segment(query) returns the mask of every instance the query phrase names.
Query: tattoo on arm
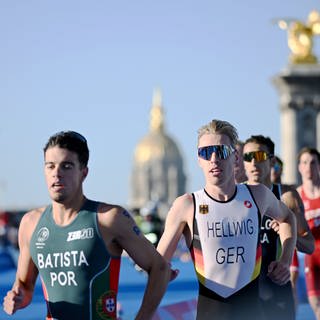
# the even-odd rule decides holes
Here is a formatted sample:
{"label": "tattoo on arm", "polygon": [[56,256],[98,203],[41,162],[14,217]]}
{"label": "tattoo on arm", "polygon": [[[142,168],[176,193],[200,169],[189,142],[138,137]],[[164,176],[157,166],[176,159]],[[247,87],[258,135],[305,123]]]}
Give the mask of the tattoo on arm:
{"label": "tattoo on arm", "polygon": [[137,234],[135,235],[140,235],[141,232],[138,226],[136,224],[134,227],[133,225],[133,231]]}
{"label": "tattoo on arm", "polygon": [[124,210],[123,212],[122,210],[122,214],[128,218],[131,218],[131,216],[128,211]]}
{"label": "tattoo on arm", "polygon": [[[134,224],[133,229],[133,230],[136,235],[140,235],[141,232],[139,228],[136,224]],[[124,210],[123,212],[122,210],[122,214],[126,217],[129,218],[129,219],[134,221],[128,211]]]}

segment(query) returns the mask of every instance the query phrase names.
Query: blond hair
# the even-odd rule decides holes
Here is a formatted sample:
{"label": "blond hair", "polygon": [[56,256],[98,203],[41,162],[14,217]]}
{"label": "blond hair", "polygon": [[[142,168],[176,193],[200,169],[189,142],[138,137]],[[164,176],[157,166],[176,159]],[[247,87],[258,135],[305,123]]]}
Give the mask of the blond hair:
{"label": "blond hair", "polygon": [[238,141],[238,136],[237,129],[232,125],[229,122],[215,119],[214,119],[207,124],[199,128],[198,133],[198,144],[201,137],[206,134],[223,134],[229,137],[232,147],[233,145],[234,148]]}

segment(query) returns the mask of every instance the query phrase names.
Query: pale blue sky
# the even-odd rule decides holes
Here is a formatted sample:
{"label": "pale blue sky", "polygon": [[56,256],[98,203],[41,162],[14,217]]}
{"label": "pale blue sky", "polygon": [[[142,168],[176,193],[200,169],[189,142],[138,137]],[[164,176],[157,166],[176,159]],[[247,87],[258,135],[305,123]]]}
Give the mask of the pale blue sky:
{"label": "pale blue sky", "polygon": [[[204,181],[196,160],[196,147],[197,129],[213,118],[228,120],[238,128],[241,140],[252,134],[269,135],[279,147],[280,141],[278,95],[270,79],[287,66],[289,52],[286,32],[271,23],[273,18],[292,17],[305,21],[311,9],[320,10],[319,0],[220,1],[206,0],[191,1],[187,0],[83,1],[39,1],[1,1],[0,3],[0,106],[1,110],[0,133],[1,166],[0,177],[0,208],[40,206],[49,201],[43,175],[43,147],[50,135],[61,130],[76,130],[87,137],[91,154],[89,164],[90,172],[84,187],[87,196],[94,199],[126,205],[129,195],[129,179],[135,146],[149,130],[149,115],[154,87],[160,87],[162,91],[167,131],[179,145],[185,160],[185,168],[188,178],[188,192],[202,187]],[[319,39],[315,39],[315,51],[319,57]]]}

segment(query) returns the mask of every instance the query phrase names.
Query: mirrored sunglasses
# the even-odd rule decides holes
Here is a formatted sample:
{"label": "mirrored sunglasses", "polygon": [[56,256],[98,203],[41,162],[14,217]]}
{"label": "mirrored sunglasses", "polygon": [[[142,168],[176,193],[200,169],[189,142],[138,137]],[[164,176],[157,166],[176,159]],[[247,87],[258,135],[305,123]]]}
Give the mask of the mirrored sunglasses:
{"label": "mirrored sunglasses", "polygon": [[247,162],[251,162],[253,158],[257,162],[261,162],[266,160],[271,157],[273,156],[271,154],[270,156],[267,152],[263,151],[253,151],[255,152],[251,152],[245,153],[243,155],[243,160]]}
{"label": "mirrored sunglasses", "polygon": [[214,145],[210,146],[207,146],[198,148],[198,156],[203,159],[208,161],[211,160],[213,152],[214,154],[215,152],[216,157],[223,160],[228,158],[235,150],[232,146],[228,145]]}

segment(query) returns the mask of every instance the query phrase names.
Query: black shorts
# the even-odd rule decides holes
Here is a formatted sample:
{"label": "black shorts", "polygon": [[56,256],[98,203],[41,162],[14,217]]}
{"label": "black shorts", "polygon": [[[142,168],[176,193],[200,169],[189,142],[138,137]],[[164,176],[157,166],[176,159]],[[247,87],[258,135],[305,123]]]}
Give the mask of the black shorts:
{"label": "black shorts", "polygon": [[210,320],[214,319],[225,320],[249,320],[264,319],[261,308],[258,287],[258,280],[256,279],[240,290],[228,298],[224,298],[216,294],[199,283],[199,293],[197,309],[197,320]]}
{"label": "black shorts", "polygon": [[272,280],[267,277],[262,278],[261,276],[259,285],[260,289],[261,305],[266,318],[274,320],[294,320],[296,315],[295,314],[295,305],[291,283],[290,281],[286,284],[282,286],[275,284]]}

